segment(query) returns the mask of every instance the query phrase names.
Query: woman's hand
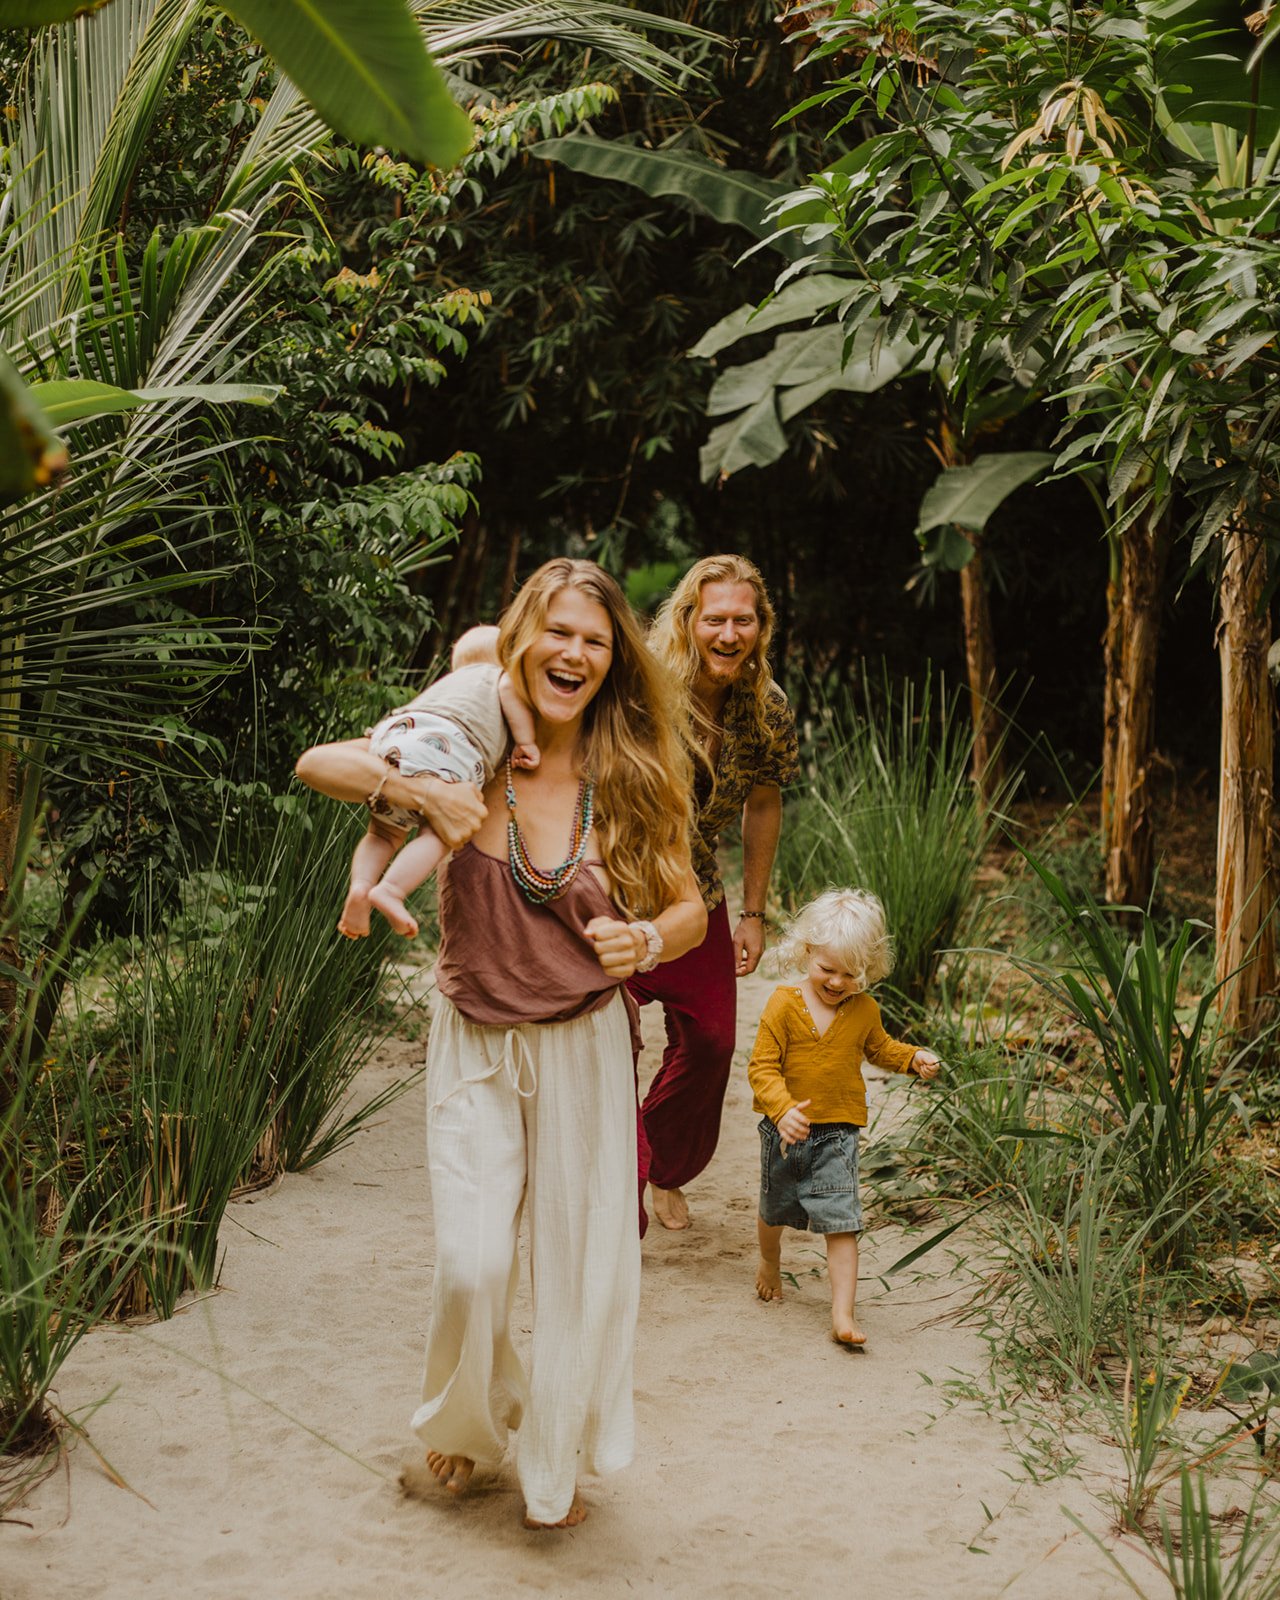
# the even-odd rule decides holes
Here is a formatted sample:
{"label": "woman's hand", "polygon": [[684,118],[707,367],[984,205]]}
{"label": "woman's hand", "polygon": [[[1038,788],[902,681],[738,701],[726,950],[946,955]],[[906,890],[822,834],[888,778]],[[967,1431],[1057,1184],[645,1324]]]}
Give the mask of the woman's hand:
{"label": "woman's hand", "polygon": [[631,976],[647,953],[648,945],[644,933],[637,925],[602,916],[591,919],[584,930],[586,937],[592,944],[601,967],[611,977],[625,979]]}
{"label": "woman's hand", "polygon": [[451,851],[460,848],[477,832],[487,816],[487,810],[479,790],[472,783],[450,783],[424,774],[407,778],[401,777],[400,782],[422,796],[411,804],[424,818],[432,830]]}

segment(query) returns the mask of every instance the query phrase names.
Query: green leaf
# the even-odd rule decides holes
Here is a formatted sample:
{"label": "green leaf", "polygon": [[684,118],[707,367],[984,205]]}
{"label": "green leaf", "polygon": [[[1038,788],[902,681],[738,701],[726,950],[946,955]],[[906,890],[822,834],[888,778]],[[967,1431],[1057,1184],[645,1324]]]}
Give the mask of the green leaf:
{"label": "green leaf", "polygon": [[404,0],[229,0],[225,7],[256,36],[321,115],[339,132],[357,144],[389,146],[420,162],[448,168],[460,160],[474,141],[471,121],[451,95]]}
{"label": "green leaf", "polygon": [[110,0],[0,0],[0,28],[32,28],[59,23],[101,9]]}
{"label": "green leaf", "polygon": [[1256,147],[1265,148],[1280,130],[1280,64],[1272,52],[1259,60],[1256,98],[1249,67],[1257,42],[1245,19],[1251,9],[1236,0],[1160,0],[1145,8],[1157,44],[1156,75],[1171,116],[1186,124],[1218,123],[1244,134],[1256,114]]}
{"label": "green leaf", "polygon": [[1008,453],[982,456],[969,465],[945,469],[928,491],[921,505],[916,531],[917,537],[931,529],[948,523],[979,531],[983,529],[991,515],[1015,489],[1042,476],[1054,462],[1053,454],[1038,451]]}
{"label": "green leaf", "polygon": [[10,362],[0,353],[0,506],[8,505],[36,489],[47,485],[62,473],[68,464],[66,451],[52,431],[49,418]]}
{"label": "green leaf", "polygon": [[689,202],[724,223],[742,228],[790,257],[796,255],[805,247],[789,234],[778,233],[764,215],[771,202],[791,192],[789,186],[746,172],[724,168],[704,157],[689,152],[648,149],[580,134],[574,134],[532,145],[531,153],[543,159],[558,161],[575,171],[630,185],[655,198],[676,198]]}
{"label": "green leaf", "polygon": [[49,420],[57,427],[65,427],[90,417],[135,409],[141,405],[191,399],[217,404],[247,403],[261,405],[271,404],[281,391],[275,386],[243,384],[199,384],[167,386],[130,390],[88,379],[69,379],[33,384],[31,391]]}
{"label": "green leaf", "polygon": [[750,465],[765,466],[778,459],[786,449],[786,437],[779,420],[771,387],[757,402],[737,417],[713,430],[700,452],[700,465],[703,481],[711,482]]}
{"label": "green leaf", "polygon": [[712,326],[687,353],[695,357],[711,357],[744,337],[814,315],[837,303],[854,287],[850,279],[830,274],[815,274],[797,280],[786,286],[762,306],[744,305]]}

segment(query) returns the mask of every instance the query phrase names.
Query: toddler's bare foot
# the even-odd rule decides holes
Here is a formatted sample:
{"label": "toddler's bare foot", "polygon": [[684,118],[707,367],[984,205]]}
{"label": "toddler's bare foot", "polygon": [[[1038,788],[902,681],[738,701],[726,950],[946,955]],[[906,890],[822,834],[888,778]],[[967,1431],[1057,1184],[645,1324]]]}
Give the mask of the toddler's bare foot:
{"label": "toddler's bare foot", "polygon": [[586,1520],[588,1512],[582,1500],[579,1489],[575,1488],[573,1500],[565,1517],[555,1522],[540,1522],[526,1514],[524,1524],[528,1529],[556,1529],[576,1527]]}
{"label": "toddler's bare foot", "polygon": [[690,1228],[691,1220],[686,1200],[680,1188],[663,1189],[651,1183],[650,1190],[653,1211],[659,1222],[667,1229],[677,1231]]}
{"label": "toddler's bare foot", "polygon": [[418,931],[418,923],[408,911],[403,900],[385,885],[380,884],[373,887],[368,894],[368,902],[383,915],[396,932],[406,937],[414,937]]}
{"label": "toddler's bare foot", "polygon": [[833,1311],[833,1324],[832,1337],[835,1342],[847,1348],[862,1348],[866,1343],[866,1336],[853,1314],[838,1313]]}
{"label": "toddler's bare foot", "polygon": [[444,1486],[451,1494],[462,1495],[468,1487],[475,1465],[475,1461],[464,1456],[443,1454],[438,1452],[427,1451],[427,1468]]}
{"label": "toddler's bare foot", "polygon": [[763,1301],[779,1300],[783,1297],[780,1266],[780,1260],[770,1261],[761,1255],[758,1264],[756,1279],[756,1291],[759,1298]]}
{"label": "toddler's bare foot", "polygon": [[369,892],[365,884],[351,887],[344,903],[337,928],[342,935],[351,939],[355,939],[368,936],[370,931]]}

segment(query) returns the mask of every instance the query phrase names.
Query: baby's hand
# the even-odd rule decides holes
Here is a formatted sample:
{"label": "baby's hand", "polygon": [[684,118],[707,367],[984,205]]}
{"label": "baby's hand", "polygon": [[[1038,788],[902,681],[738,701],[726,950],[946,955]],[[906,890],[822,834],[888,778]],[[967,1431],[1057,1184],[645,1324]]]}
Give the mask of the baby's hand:
{"label": "baby's hand", "polygon": [[811,1100],[807,1099],[789,1108],[779,1119],[776,1124],[784,1150],[791,1145],[803,1142],[808,1138],[810,1131],[810,1121],[803,1113],[803,1108],[810,1104]]}
{"label": "baby's hand", "polygon": [[540,751],[537,744],[531,743],[518,743],[513,746],[511,757],[513,766],[525,770],[535,770],[540,764]]}
{"label": "baby's hand", "polygon": [[930,1081],[938,1076],[942,1066],[940,1059],[932,1052],[925,1050],[917,1050],[912,1059],[911,1067],[923,1081]]}

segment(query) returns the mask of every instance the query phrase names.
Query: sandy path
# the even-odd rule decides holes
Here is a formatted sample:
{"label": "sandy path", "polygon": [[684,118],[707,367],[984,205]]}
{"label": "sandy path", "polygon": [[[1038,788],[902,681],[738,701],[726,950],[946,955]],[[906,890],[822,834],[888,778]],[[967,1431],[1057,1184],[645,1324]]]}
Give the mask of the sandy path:
{"label": "sandy path", "polygon": [[[970,1332],[922,1324],[937,1313],[945,1282],[868,1289],[860,1304],[871,1347],[858,1357],[829,1344],[822,1257],[790,1234],[784,1263],[800,1280],[780,1307],[754,1300],[754,1199],[758,1144],[744,1073],[736,1072],[716,1161],[691,1192],[695,1229],[678,1236],[653,1227],[647,1240],[637,1368],[638,1461],[627,1471],[587,1487],[590,1520],[568,1536],[524,1532],[513,1478],[504,1472],[461,1501],[404,1499],[395,1486],[401,1465],[419,1458],[406,1421],[417,1396],[433,1240],[422,1153],[422,1089],[412,1091],[336,1159],[229,1213],[221,1288],[162,1325],[101,1330],[83,1342],[61,1376],[60,1403],[74,1413],[110,1395],[89,1423],[97,1447],[145,1501],[113,1485],[81,1445],[20,1513],[32,1526],[0,1526],[0,1598],[9,1600],[121,1600],[178,1593],[185,1600],[409,1600],[437,1593],[464,1600],[515,1591],[560,1596],[768,1596],[799,1587],[874,1600],[1113,1597],[1130,1593],[1059,1511],[1065,1503],[1101,1532],[1106,1518],[1077,1477],[1037,1486],[1025,1481],[1000,1425],[971,1405],[946,1406],[918,1374],[942,1380],[983,1370],[984,1348]],[[378,1089],[422,1049],[392,1040],[363,1077],[362,1092]],[[886,1225],[867,1237],[865,1261],[884,1266],[905,1248],[901,1231]],[[742,985],[739,1039],[749,1043],[770,983]],[[1136,1555],[1129,1560],[1156,1596],[1163,1586]],[[517,1328],[529,1329],[527,1293],[517,1306]],[[1091,1468],[1106,1468],[1105,1453],[1086,1445]]]}

